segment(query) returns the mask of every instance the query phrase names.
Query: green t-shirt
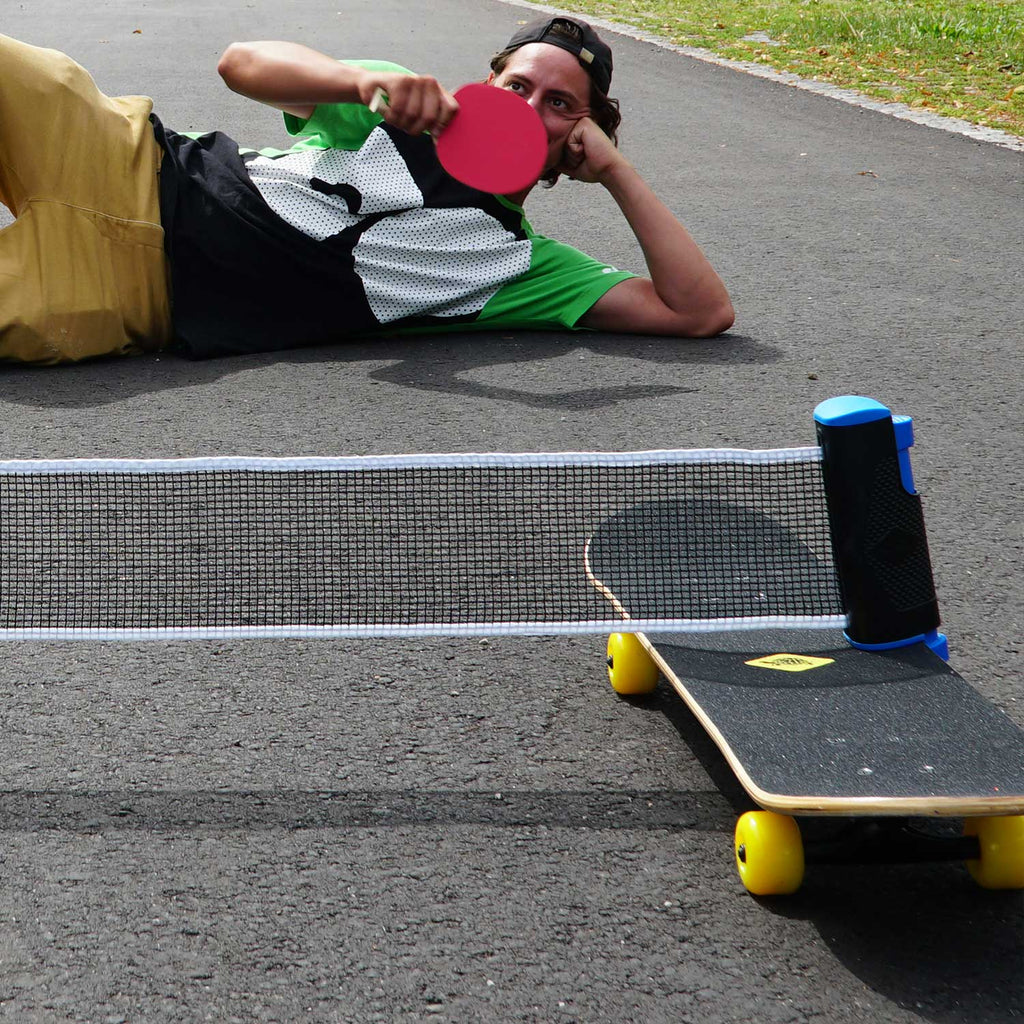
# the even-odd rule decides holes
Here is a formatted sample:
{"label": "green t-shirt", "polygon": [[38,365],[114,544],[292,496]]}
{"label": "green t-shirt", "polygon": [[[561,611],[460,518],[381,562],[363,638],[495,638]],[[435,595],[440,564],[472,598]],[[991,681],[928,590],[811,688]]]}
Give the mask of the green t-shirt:
{"label": "green t-shirt", "polygon": [[[393,128],[361,104],[319,105],[307,121],[285,113],[286,129],[300,140],[289,151],[265,150],[247,155],[247,172],[269,206],[292,226],[318,241],[350,239],[355,271],[362,280],[374,321],[371,330],[405,331],[518,328],[571,329],[612,286],[635,275],[599,262],[576,249],[534,232],[522,208],[503,197],[485,194],[453,181],[439,165],[429,136],[411,137]],[[351,61],[366,68],[409,73],[398,65],[379,61]]]}

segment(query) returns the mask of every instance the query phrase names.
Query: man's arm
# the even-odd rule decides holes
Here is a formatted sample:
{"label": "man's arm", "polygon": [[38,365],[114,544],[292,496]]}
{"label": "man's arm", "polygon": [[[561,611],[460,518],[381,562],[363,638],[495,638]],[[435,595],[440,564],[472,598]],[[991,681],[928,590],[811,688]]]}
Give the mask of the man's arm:
{"label": "man's arm", "polygon": [[577,180],[602,183],[616,201],[642,248],[650,278],[635,278],[615,285],[581,318],[579,325],[598,330],[708,338],[726,330],[734,323],[734,311],[725,286],[691,236],[594,122],[585,117],[577,124],[567,140],[565,159],[561,170]]}
{"label": "man's arm", "polygon": [[411,134],[442,130],[458,108],[457,102],[433,77],[374,71],[342,63],[320,52],[296,43],[267,41],[230,44],[220,59],[217,69],[230,90],[308,120],[318,104],[346,102],[369,105],[379,88],[388,96],[388,105],[379,111],[388,122]]}

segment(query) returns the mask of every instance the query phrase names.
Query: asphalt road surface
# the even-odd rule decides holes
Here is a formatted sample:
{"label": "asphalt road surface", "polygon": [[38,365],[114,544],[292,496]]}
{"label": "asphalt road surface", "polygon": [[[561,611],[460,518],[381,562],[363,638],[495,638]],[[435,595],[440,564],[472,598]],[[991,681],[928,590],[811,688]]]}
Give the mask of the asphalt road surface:
{"label": "asphalt road surface", "polygon": [[[979,890],[958,865],[813,870],[795,899],[759,902],[743,892],[731,864],[731,829],[743,797],[701,730],[666,691],[644,704],[619,701],[604,682],[603,639],[2,645],[3,773],[0,785],[0,1020],[105,1022],[641,1021],[1001,1024],[1024,1017],[1024,898]],[[5,457],[263,455],[801,445],[813,443],[812,407],[833,394],[864,393],[916,418],[915,467],[954,667],[1024,726],[1021,450],[1024,217],[1023,155],[890,118],[615,36],[616,89],[624,108],[623,148],[695,235],[730,286],[739,315],[730,335],[710,342],[599,335],[505,333],[383,341],[205,363],[158,356],[54,370],[0,369]],[[527,12],[492,0],[300,0],[246,3],[5,0],[0,31],[73,54],[109,93],[149,93],[164,121],[179,130],[220,127],[245,144],[280,145],[286,138],[277,115],[227,92],[214,72],[218,54],[233,38],[295,38],[342,56],[389,57],[455,86],[476,78]],[[642,257],[611,201],[599,188],[564,182],[527,203],[535,227],[623,267],[642,271]]]}

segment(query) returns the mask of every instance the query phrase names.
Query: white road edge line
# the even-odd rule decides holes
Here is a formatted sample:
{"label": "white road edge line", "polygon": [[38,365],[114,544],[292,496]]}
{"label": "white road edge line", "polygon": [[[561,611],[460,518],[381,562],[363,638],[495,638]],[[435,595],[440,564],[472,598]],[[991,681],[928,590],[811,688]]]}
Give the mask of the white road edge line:
{"label": "white road edge line", "polygon": [[874,100],[856,91],[837,87],[827,83],[802,78],[794,73],[775,70],[754,62],[732,60],[703,49],[676,45],[663,38],[640,30],[633,26],[526,0],[498,0],[503,3],[542,13],[583,17],[596,28],[626,36],[706,63],[713,64],[818,94],[855,106],[950,133],[959,134],[981,142],[989,143],[1024,154],[1024,139],[996,129],[972,124],[962,119],[943,116],[912,108],[903,103]]}

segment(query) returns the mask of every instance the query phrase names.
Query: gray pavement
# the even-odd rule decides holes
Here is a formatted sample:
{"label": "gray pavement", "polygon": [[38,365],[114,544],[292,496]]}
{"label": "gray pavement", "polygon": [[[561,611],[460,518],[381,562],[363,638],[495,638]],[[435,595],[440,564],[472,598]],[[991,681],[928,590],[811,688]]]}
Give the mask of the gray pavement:
{"label": "gray pavement", "polygon": [[[1024,898],[978,890],[960,867],[820,869],[791,901],[755,901],[742,891],[731,866],[730,832],[741,794],[699,728],[667,693],[639,705],[617,700],[603,681],[603,638],[594,639],[3,645],[0,811],[0,1019],[14,1022],[727,1021],[1001,1024],[1024,1017]],[[812,407],[832,394],[865,393],[916,417],[915,465],[954,667],[1024,726],[1021,451],[1024,218],[1024,156],[883,116],[618,37],[614,41],[625,150],[700,241],[730,286],[740,316],[731,335],[709,343],[595,335],[501,334],[383,341],[199,364],[164,356],[54,370],[0,369],[5,457],[365,454],[399,452],[805,445],[813,442]],[[458,85],[477,76],[526,12],[494,1],[313,0],[236,4],[37,1],[4,5],[0,31],[72,53],[109,93],[146,92],[176,129],[224,128],[245,144],[279,145],[285,137],[276,115],[226,92],[213,67],[232,38],[294,38],[343,56],[385,56]],[[597,189],[565,182],[527,203],[535,227],[624,267],[642,270],[641,256],[610,200]]]}

